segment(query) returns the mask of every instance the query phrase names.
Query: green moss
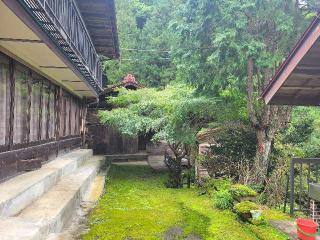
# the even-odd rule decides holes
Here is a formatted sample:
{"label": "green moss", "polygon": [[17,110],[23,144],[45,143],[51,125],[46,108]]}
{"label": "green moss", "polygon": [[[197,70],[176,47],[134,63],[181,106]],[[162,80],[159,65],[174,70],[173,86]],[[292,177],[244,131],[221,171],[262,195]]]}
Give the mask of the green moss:
{"label": "green moss", "polygon": [[251,188],[245,185],[239,184],[235,184],[230,187],[230,192],[234,198],[247,197],[255,197],[257,196],[257,192]]}
{"label": "green moss", "polygon": [[263,211],[263,216],[268,220],[292,220],[290,216],[289,215],[284,213],[277,210],[270,209],[268,208],[264,208]]}
{"label": "green moss", "polygon": [[[91,213],[89,219],[89,226],[90,230],[81,238],[84,240],[124,240],[128,239],[137,240],[162,240],[171,228],[182,228],[182,235],[171,239],[185,239],[191,235],[199,236],[202,239],[219,240],[223,239],[234,240],[258,240],[256,231],[263,231],[260,226],[252,230],[249,225],[243,224],[237,221],[237,215],[229,211],[223,211],[213,208],[212,201],[207,195],[201,196],[197,196],[197,189],[166,189],[163,184],[167,177],[165,173],[154,173],[149,167],[139,166],[117,166],[113,165],[109,173],[109,182],[106,187],[106,193],[99,202],[96,207]],[[276,238],[282,240],[287,238]]]}
{"label": "green moss", "polygon": [[214,206],[219,209],[225,210],[227,209],[231,209],[233,206],[233,197],[231,195],[228,190],[221,190],[215,194],[214,197]]}
{"label": "green moss", "polygon": [[234,209],[237,213],[241,214],[245,214],[250,213],[251,210],[258,210],[259,208],[259,207],[256,203],[248,201],[244,201],[244,202],[239,203],[235,205]]}
{"label": "green moss", "polygon": [[263,225],[267,224],[267,221],[264,216],[260,216],[260,217],[254,219],[250,218],[252,219],[249,219],[249,221],[251,224],[259,226],[259,225]]}
{"label": "green moss", "polygon": [[261,240],[287,240],[290,238],[284,234],[279,232],[269,225],[260,225],[258,226],[250,224],[247,224],[247,227]]}

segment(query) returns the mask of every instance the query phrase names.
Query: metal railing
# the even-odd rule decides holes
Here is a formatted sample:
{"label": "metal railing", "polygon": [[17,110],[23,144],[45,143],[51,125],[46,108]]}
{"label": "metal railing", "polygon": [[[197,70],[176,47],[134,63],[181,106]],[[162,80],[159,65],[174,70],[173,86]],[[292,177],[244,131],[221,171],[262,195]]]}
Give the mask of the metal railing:
{"label": "metal railing", "polygon": [[300,159],[296,158],[291,160],[290,167],[290,174],[288,174],[286,192],[285,200],[284,205],[284,210],[285,212],[289,197],[290,211],[290,215],[294,216],[294,212],[299,211],[304,212],[308,214],[310,213],[310,184],[319,182],[320,162],[320,158]]}
{"label": "metal railing", "polygon": [[102,67],[99,58],[78,8],[74,0],[18,0],[38,23],[55,42],[76,67],[84,76],[87,79],[97,92],[101,92],[102,82]]}

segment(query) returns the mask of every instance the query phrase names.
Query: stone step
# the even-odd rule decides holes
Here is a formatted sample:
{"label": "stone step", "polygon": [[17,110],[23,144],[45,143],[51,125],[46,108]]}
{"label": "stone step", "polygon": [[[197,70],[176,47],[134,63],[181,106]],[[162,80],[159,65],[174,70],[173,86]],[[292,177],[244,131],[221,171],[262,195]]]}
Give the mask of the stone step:
{"label": "stone step", "polygon": [[106,159],[113,162],[120,162],[137,161],[143,161],[147,160],[148,156],[149,155],[145,152],[138,152],[140,153],[128,154],[120,154],[106,155]]}
{"label": "stone step", "polygon": [[[86,163],[74,172],[64,177],[46,193],[23,210],[16,217],[5,219],[0,219],[0,239],[11,240],[39,240],[46,239],[50,233],[58,233],[64,229],[68,225],[80,202],[100,168],[103,157],[99,158],[95,157],[86,161]],[[10,227],[8,222],[15,218],[20,225],[19,229],[15,226]],[[6,229],[6,231],[1,232],[1,229]]]}
{"label": "stone step", "polygon": [[0,232],[1,240],[11,240],[15,239],[24,240],[36,240],[34,239],[40,240],[41,238],[40,228],[34,224],[32,223],[26,222],[15,217],[0,217]]}
{"label": "stone step", "polygon": [[46,192],[63,177],[71,173],[81,166],[85,160],[89,159],[92,155],[92,150],[84,149],[79,149],[67,154],[60,156],[54,160],[44,165],[41,169],[20,175],[0,184],[0,216],[14,216]]}
{"label": "stone step", "polygon": [[93,208],[104,192],[105,178],[107,171],[103,171],[97,175],[91,184],[89,188],[82,199],[79,207],[77,208],[76,213],[71,221],[71,225],[70,225],[61,232],[57,233],[53,233],[49,234],[47,240],[65,240],[80,239],[81,234],[87,229],[86,222],[86,217]]}

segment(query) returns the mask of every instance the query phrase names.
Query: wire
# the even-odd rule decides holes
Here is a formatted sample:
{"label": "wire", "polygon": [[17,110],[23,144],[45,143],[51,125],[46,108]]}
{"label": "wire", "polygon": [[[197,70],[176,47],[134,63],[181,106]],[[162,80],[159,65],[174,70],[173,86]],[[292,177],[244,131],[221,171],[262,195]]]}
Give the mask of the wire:
{"label": "wire", "polygon": [[168,53],[172,52],[168,50],[164,50],[150,49],[135,49],[121,48],[121,52],[123,50],[127,51],[131,51],[144,52],[162,52]]}

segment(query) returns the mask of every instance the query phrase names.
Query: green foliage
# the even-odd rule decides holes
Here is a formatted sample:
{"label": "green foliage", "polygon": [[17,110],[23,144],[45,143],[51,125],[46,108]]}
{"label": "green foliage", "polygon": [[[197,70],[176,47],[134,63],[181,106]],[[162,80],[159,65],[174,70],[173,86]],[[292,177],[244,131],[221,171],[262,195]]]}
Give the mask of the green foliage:
{"label": "green foliage", "polygon": [[[175,80],[176,67],[171,57],[170,49],[175,38],[172,32],[168,30],[169,22],[172,18],[172,9],[175,9],[175,1],[171,0],[152,1],[130,0],[117,0],[116,2],[119,39],[121,52],[121,56],[119,60],[106,61],[104,65],[105,69],[108,74],[108,79],[112,82],[117,82],[129,73],[134,74],[140,83],[150,87],[157,87],[164,86],[168,83]],[[146,23],[143,29],[136,28],[136,17],[145,17]]]}
{"label": "green foliage", "polygon": [[235,209],[236,213],[241,214],[249,214],[251,210],[259,210],[259,206],[255,203],[250,201],[244,201],[239,203],[237,203],[234,207],[234,211]]}
{"label": "green foliage", "polygon": [[231,185],[231,181],[229,180],[218,178],[219,179],[210,178],[212,179],[208,179],[204,184],[204,186],[207,192],[210,194],[214,192],[219,191],[227,190],[229,189]]}
{"label": "green foliage", "polygon": [[236,185],[232,185],[229,190],[233,198],[238,198],[236,199],[243,197],[255,197],[257,196],[257,192],[253,190],[253,189],[248,186],[240,184],[234,184]]}
{"label": "green foliage", "polygon": [[195,144],[197,132],[214,119],[215,109],[215,102],[213,98],[201,97],[196,97],[192,88],[179,84],[181,85],[170,85],[162,90],[158,90],[151,88],[146,88],[135,91],[120,90],[119,97],[113,97],[107,100],[115,107],[112,111],[100,111],[99,116],[102,123],[114,126],[124,134],[133,135],[154,133],[153,140],[158,142],[162,140],[171,143]]}
{"label": "green foliage", "polygon": [[225,210],[227,209],[231,209],[233,206],[233,198],[231,194],[230,194],[228,190],[221,190],[217,192],[216,192],[214,196],[214,206],[219,209]]}
{"label": "green foliage", "polygon": [[256,150],[256,137],[253,129],[252,128],[240,123],[228,123],[222,127],[214,134],[213,138],[217,144],[212,145],[210,151],[211,153],[204,161],[207,166],[209,170],[211,175],[217,177],[229,177],[238,180],[245,175],[241,172],[241,168],[247,165],[250,167],[252,165]]}

